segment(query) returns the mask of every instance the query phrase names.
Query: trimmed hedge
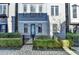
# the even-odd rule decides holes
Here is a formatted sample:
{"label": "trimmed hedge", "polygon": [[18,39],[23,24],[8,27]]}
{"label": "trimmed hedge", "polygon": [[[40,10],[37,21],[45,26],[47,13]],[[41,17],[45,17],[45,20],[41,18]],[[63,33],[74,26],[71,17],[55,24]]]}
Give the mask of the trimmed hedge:
{"label": "trimmed hedge", "polygon": [[70,40],[65,39],[67,40],[62,40],[50,39],[45,39],[41,40],[43,39],[37,39],[39,40],[34,40],[33,43],[33,47],[36,48],[58,48],[67,47],[71,48],[72,44],[73,46],[73,41],[69,39]]}
{"label": "trimmed hedge", "polygon": [[18,47],[22,46],[23,42],[22,41],[21,35],[18,33],[0,33],[0,47]]}
{"label": "trimmed hedge", "polygon": [[20,38],[0,38],[0,47],[18,47],[22,46],[22,39]]}
{"label": "trimmed hedge", "polygon": [[71,41],[70,41],[72,45],[75,45],[76,41],[79,41],[79,33],[67,33],[67,39],[71,39]]}
{"label": "trimmed hedge", "polygon": [[46,39],[48,40],[42,39],[44,40],[40,39],[38,40],[34,40],[33,43],[33,47],[34,47],[38,48],[37,47],[41,48],[39,47],[44,48],[60,48],[61,47],[61,43],[60,42],[53,39],[54,40],[50,39]]}
{"label": "trimmed hedge", "polygon": [[67,39],[79,39],[79,33],[67,33]]}
{"label": "trimmed hedge", "polygon": [[41,36],[37,36],[36,39],[52,39],[48,36],[47,36],[39,35]]}
{"label": "trimmed hedge", "polygon": [[18,32],[14,33],[0,33],[0,38],[21,38],[21,37],[20,33],[16,33]]}

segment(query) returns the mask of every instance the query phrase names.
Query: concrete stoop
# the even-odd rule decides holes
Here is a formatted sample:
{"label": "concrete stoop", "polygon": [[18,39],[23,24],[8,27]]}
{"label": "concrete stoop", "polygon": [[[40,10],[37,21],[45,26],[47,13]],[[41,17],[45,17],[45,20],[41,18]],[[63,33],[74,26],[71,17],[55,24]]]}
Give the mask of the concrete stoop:
{"label": "concrete stoop", "polygon": [[63,48],[68,54],[72,55],[76,55],[78,54],[74,53],[74,51],[73,51],[67,47],[63,47]]}
{"label": "concrete stoop", "polygon": [[25,40],[25,44],[28,45],[32,45],[32,39],[28,39],[30,40]]}

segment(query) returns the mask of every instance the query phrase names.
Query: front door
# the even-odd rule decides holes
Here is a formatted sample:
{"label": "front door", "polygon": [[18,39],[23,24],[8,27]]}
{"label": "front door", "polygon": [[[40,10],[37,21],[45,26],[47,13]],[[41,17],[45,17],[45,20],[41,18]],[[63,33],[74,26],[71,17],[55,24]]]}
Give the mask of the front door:
{"label": "front door", "polygon": [[36,32],[35,25],[36,24],[31,24],[31,37],[35,37]]}

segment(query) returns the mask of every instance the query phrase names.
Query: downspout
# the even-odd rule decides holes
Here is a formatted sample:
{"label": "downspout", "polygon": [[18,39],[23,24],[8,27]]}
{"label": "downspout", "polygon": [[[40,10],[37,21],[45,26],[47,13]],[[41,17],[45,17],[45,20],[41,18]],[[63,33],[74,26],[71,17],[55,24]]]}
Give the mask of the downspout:
{"label": "downspout", "polygon": [[66,21],[66,39],[67,37],[67,33],[69,32],[69,28],[70,18],[70,3],[65,3],[65,9]]}
{"label": "downspout", "polygon": [[15,32],[18,32],[18,3],[15,3]]}

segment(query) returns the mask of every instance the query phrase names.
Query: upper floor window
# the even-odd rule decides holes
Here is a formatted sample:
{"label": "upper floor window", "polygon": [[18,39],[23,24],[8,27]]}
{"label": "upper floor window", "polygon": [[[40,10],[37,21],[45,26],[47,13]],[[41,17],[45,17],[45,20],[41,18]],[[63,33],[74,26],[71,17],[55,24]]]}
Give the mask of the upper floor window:
{"label": "upper floor window", "polygon": [[42,5],[39,5],[39,12],[42,12]]}
{"label": "upper floor window", "polygon": [[73,14],[73,18],[77,18],[77,5],[73,5],[72,7],[73,11],[72,9]]}
{"label": "upper floor window", "polygon": [[31,5],[30,8],[31,13],[32,12],[36,12],[36,6],[35,5]]}
{"label": "upper floor window", "polygon": [[3,14],[6,14],[6,5],[4,5],[3,8]]}
{"label": "upper floor window", "polygon": [[54,16],[54,6],[51,6],[51,15]]}
{"label": "upper floor window", "polygon": [[2,12],[2,5],[0,5],[0,15]]}
{"label": "upper floor window", "polygon": [[59,6],[51,6],[51,15],[54,16],[58,16],[59,14]]}
{"label": "upper floor window", "polygon": [[6,5],[0,4],[0,14],[6,14]]}
{"label": "upper floor window", "polygon": [[55,16],[58,16],[59,14],[59,7],[57,6],[55,6]]}
{"label": "upper floor window", "polygon": [[26,12],[27,12],[27,5],[25,4],[23,4],[23,11]]}

